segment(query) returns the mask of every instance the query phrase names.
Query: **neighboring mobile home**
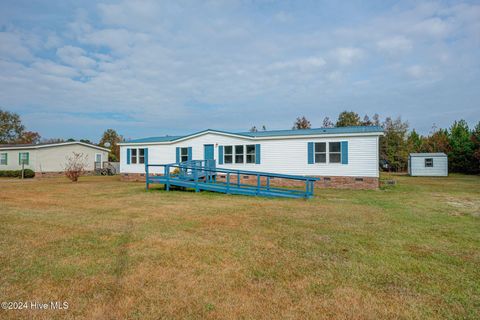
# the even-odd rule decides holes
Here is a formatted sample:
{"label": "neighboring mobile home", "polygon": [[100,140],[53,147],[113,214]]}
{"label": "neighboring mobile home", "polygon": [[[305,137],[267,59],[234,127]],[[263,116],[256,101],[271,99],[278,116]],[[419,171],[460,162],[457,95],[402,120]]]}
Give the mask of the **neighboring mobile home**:
{"label": "neighboring mobile home", "polygon": [[[384,132],[379,126],[363,127],[321,128],[316,129],[267,131],[234,133],[210,129],[184,136],[168,136],[139,139],[120,144],[120,171],[124,180],[145,180],[145,161],[151,164],[166,164],[191,160],[214,159],[218,168],[236,169],[320,177],[321,181],[317,182],[317,186],[359,188],[377,188],[379,179],[379,138]],[[150,168],[150,172],[155,172],[155,168]],[[159,168],[156,173],[162,174]]]}
{"label": "neighboring mobile home", "polygon": [[57,175],[63,173],[67,158],[73,155],[73,153],[80,153],[86,156],[87,166],[86,171],[94,171],[95,167],[101,167],[104,161],[108,161],[108,156],[109,150],[95,145],[74,141],[72,142],[33,144],[0,145],[0,170],[18,170],[22,169],[22,163],[24,163],[24,168],[34,170],[36,177],[49,176]]}
{"label": "neighboring mobile home", "polygon": [[448,176],[448,156],[444,153],[410,153],[408,161],[408,171],[409,175],[414,176]]}

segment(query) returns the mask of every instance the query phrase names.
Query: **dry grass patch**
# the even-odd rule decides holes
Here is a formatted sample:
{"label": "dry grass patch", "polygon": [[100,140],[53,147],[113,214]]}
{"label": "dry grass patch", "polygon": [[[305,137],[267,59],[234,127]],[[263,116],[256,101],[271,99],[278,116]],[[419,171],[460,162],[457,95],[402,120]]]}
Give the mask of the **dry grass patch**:
{"label": "dry grass patch", "polygon": [[87,177],[74,184],[65,179],[46,179],[29,182],[0,180],[0,295],[4,301],[69,301],[68,311],[0,311],[0,319],[15,319],[20,317],[38,319],[172,319],[303,318],[307,319],[448,318],[480,318],[480,253],[478,202],[480,195],[480,177],[454,176],[446,178],[417,178],[394,176],[399,184],[378,191],[316,190],[317,196],[310,201],[229,196],[212,193],[145,191],[142,183],[121,183],[117,177]]}

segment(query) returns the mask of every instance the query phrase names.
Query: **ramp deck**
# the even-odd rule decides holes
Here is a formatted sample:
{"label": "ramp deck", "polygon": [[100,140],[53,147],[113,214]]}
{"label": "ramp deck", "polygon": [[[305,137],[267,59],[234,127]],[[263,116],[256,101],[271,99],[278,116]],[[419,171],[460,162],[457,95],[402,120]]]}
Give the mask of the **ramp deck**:
{"label": "ramp deck", "polygon": [[[215,160],[193,160],[185,162],[166,164],[145,164],[146,176],[146,189],[148,190],[150,184],[164,184],[167,191],[173,186],[193,189],[198,192],[203,190],[228,194],[233,194],[255,196],[292,198],[311,198],[314,193],[314,182],[319,180],[319,178],[252,171],[217,168],[215,164]],[[303,182],[306,186],[303,190],[288,188],[271,187],[270,180],[277,178]],[[151,167],[163,167],[163,175],[153,175],[149,172]],[[241,183],[241,178],[246,176],[256,178],[256,184],[249,184]],[[226,181],[219,181],[221,176]]]}

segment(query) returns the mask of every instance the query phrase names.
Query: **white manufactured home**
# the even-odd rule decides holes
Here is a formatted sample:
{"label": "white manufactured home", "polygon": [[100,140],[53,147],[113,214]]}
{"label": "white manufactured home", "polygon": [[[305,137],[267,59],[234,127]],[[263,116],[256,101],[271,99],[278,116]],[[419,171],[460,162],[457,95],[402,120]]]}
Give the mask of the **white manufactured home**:
{"label": "white manufactured home", "polygon": [[109,150],[95,145],[76,141],[71,142],[32,144],[22,144],[0,145],[0,170],[18,170],[22,169],[22,163],[25,169],[30,169],[34,171],[36,177],[57,175],[62,174],[68,157],[72,156],[73,152],[82,154],[87,158],[86,171],[94,171],[95,167],[101,165],[104,161],[108,161],[108,156]]}
{"label": "white manufactured home", "polygon": [[[145,162],[152,164],[160,164],[177,163],[190,160],[215,160],[218,168],[247,170],[285,174],[321,177],[316,186],[359,188],[377,188],[379,176],[379,137],[384,133],[380,127],[370,126],[364,127],[323,128],[298,130],[284,130],[235,133],[210,129],[184,136],[165,136],[132,140],[120,144],[120,171],[124,180],[145,180]],[[162,174],[161,169],[150,168],[150,173]]]}
{"label": "white manufactured home", "polygon": [[448,176],[448,156],[444,153],[410,153],[408,161],[408,171],[409,175],[414,176]]}

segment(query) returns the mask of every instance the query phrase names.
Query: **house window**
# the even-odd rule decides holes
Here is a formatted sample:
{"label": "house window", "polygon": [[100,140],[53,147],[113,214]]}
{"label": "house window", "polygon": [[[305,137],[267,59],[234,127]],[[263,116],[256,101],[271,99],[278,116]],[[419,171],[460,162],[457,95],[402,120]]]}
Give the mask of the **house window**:
{"label": "house window", "polygon": [[7,165],[7,153],[1,153],[0,156],[0,165]]}
{"label": "house window", "polygon": [[137,162],[137,151],[138,153],[137,149],[131,149],[131,162],[132,164],[136,164]]}
{"label": "house window", "polygon": [[433,167],[433,158],[425,158],[425,167]]}
{"label": "house window", "polygon": [[224,162],[225,164],[229,164],[233,163],[233,147],[231,146],[225,146],[224,149]]}
{"label": "house window", "polygon": [[139,154],[139,162],[140,164],[144,164],[145,162],[145,149],[141,148],[143,149],[138,149],[139,151],[138,150]]}
{"label": "house window", "polygon": [[29,153],[27,152],[23,152],[19,153],[19,164],[29,165]]}
{"label": "house window", "polygon": [[250,164],[255,164],[257,161],[256,155],[257,149],[256,145],[237,145],[233,146],[224,146],[224,163],[227,164],[233,164],[231,163],[241,164],[245,163]]}
{"label": "house window", "polygon": [[190,160],[188,158],[188,147],[183,147],[181,148],[180,149],[180,161],[183,162]]}
{"label": "house window", "polygon": [[329,145],[329,163],[340,163],[341,161],[341,151],[340,142],[330,142]]}
{"label": "house window", "polygon": [[236,145],[235,148],[235,163],[244,163],[244,146],[242,145]]}
{"label": "house window", "polygon": [[326,163],[326,144],[325,142],[321,142],[319,143],[315,143],[315,163]]}
{"label": "house window", "polygon": [[256,146],[254,145],[246,145],[246,163],[255,163],[256,161],[255,157],[256,153]]}

